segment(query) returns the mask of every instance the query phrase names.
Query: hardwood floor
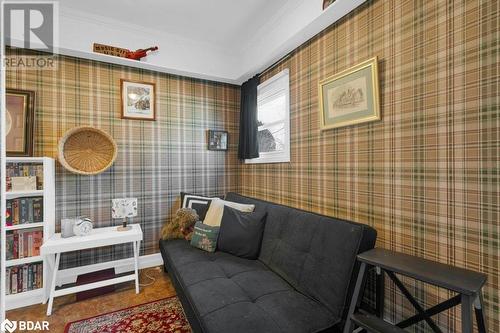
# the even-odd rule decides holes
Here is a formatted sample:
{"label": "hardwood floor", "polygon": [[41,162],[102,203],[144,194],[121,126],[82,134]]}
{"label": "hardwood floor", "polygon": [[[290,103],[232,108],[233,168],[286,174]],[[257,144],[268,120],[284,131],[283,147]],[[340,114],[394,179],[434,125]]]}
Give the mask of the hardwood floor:
{"label": "hardwood floor", "polygon": [[145,271],[157,280],[152,285],[142,286],[139,294],[135,294],[135,287],[134,282],[125,283],[118,285],[115,292],[78,302],[75,299],[75,295],[70,295],[59,297],[54,299],[54,305],[51,317],[46,317],[46,305],[41,304],[13,310],[7,312],[6,317],[11,320],[40,321],[48,320],[51,333],[60,333],[64,332],[65,325],[70,322],[106,313],[141,304],[175,295],[175,290],[167,274],[163,272],[161,267],[155,267],[140,271],[140,284],[146,284],[152,281],[145,276]]}

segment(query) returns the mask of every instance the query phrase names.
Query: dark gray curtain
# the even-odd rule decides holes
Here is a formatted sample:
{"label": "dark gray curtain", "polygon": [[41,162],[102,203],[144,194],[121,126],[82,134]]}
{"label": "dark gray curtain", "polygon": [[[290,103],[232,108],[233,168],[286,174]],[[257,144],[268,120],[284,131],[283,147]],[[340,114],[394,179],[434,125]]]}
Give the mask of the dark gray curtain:
{"label": "dark gray curtain", "polygon": [[257,87],[260,81],[258,74],[244,83],[241,88],[240,126],[239,131],[239,140],[238,155],[239,159],[250,159],[259,157],[259,153],[257,136],[258,134],[257,111]]}

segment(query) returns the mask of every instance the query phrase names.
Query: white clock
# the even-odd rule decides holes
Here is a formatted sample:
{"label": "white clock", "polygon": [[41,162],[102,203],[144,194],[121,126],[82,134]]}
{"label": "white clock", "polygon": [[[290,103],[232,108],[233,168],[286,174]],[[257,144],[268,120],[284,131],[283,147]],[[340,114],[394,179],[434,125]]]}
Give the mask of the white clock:
{"label": "white clock", "polygon": [[89,218],[85,217],[79,217],[75,219],[75,222],[73,227],[73,231],[76,236],[85,236],[89,234],[92,230],[93,227],[92,222]]}

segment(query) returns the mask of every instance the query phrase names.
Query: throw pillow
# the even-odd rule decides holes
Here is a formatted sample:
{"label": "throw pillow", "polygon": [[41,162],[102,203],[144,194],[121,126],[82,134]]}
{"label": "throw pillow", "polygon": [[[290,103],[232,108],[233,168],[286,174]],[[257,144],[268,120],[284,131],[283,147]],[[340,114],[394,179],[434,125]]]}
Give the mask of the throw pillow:
{"label": "throw pillow", "polygon": [[213,199],[203,221],[205,224],[213,226],[220,226],[224,210],[224,206],[228,206],[237,210],[245,212],[253,212],[256,206],[252,204],[242,204],[234,202],[217,199]]}
{"label": "throw pillow", "polygon": [[210,205],[213,199],[219,199],[216,197],[210,197],[182,192],[181,193],[181,208],[191,208],[195,210],[199,216],[200,220],[203,221]]}
{"label": "throw pillow", "polygon": [[205,251],[210,252],[214,252],[216,248],[219,231],[219,227],[215,227],[206,225],[199,221],[195,225],[191,240],[191,245]]}
{"label": "throw pillow", "polygon": [[255,212],[251,213],[239,211],[230,207],[225,206],[219,233],[218,246],[219,250],[241,257],[249,259],[255,259],[258,257],[261,245],[267,212]]}

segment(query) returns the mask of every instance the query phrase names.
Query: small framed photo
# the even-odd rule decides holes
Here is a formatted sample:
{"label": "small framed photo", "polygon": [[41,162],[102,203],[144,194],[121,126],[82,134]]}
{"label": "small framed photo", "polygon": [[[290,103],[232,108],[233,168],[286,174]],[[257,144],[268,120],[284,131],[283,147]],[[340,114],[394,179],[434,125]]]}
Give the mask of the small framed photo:
{"label": "small framed photo", "polygon": [[34,116],[35,92],[29,91],[10,89],[6,89],[6,156],[33,156],[34,134]]}
{"label": "small framed photo", "polygon": [[377,62],[377,57],[375,57],[319,82],[320,120],[320,129],[324,130],[357,124],[371,121],[380,120],[379,93],[379,88]]}
{"label": "small framed photo", "polygon": [[226,131],[214,130],[209,130],[208,133],[208,150],[224,151],[228,150],[228,132]]}
{"label": "small framed photo", "polygon": [[125,119],[144,120],[155,121],[156,119],[155,99],[156,95],[155,84],[146,82],[125,80],[126,79],[121,79],[121,103],[122,109],[121,118]]}
{"label": "small framed photo", "polygon": [[324,10],[334,2],[336,1],[334,0],[324,0],[323,3],[323,10]]}

